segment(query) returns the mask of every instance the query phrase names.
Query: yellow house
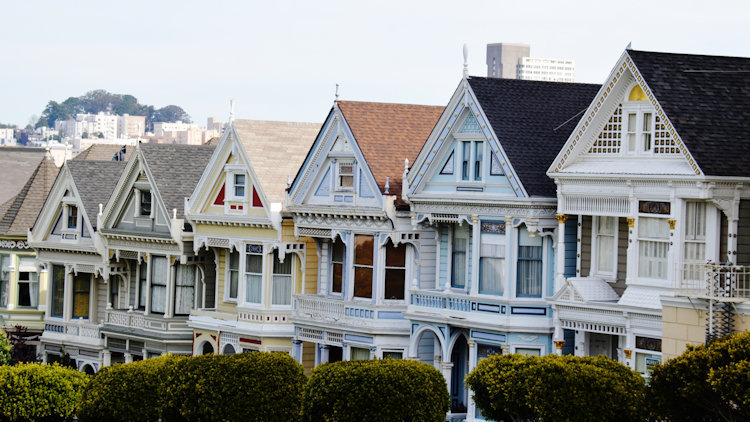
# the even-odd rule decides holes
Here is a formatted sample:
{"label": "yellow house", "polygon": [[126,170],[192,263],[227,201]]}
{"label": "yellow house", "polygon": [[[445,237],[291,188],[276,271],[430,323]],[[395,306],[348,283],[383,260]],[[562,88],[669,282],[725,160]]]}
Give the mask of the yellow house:
{"label": "yellow house", "polygon": [[193,354],[217,353],[226,354],[254,351],[277,351],[290,353],[301,360],[301,346],[292,342],[294,327],[290,322],[294,293],[302,293],[305,276],[317,277],[317,254],[314,240],[295,237],[293,223],[283,207],[288,180],[295,175],[320,128],[319,124],[310,123],[233,120],[225,131],[196,189],[186,204],[186,215],[194,228],[194,250],[206,249],[213,252],[217,283],[204,286],[198,308],[190,313],[189,326],[193,328]]}

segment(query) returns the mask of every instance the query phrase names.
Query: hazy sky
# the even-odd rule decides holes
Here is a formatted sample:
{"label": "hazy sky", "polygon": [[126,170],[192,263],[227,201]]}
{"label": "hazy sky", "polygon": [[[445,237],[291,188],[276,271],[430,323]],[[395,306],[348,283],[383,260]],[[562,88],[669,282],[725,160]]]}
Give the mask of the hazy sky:
{"label": "hazy sky", "polygon": [[462,44],[469,46],[469,69],[471,75],[486,76],[485,49],[488,42],[529,42],[532,57],[572,59],[576,62],[576,81],[601,83],[629,41],[635,49],[701,54],[750,56],[750,2],[744,1],[538,1],[338,1],[32,1],[0,0],[0,122],[25,125],[33,114],[38,116],[49,100],[61,101],[97,88],[136,96],[141,103],[162,107],[173,103],[181,106],[202,126],[207,116],[229,117],[229,99],[235,99],[237,118],[303,121],[323,121],[334,98],[335,84],[339,82],[341,99],[445,105],[462,75]]}

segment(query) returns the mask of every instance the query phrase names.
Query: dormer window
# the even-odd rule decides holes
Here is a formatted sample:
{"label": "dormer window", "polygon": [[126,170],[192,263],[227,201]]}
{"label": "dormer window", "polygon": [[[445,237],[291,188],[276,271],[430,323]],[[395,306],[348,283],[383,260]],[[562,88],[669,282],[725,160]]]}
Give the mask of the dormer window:
{"label": "dormer window", "polygon": [[461,180],[466,181],[481,181],[483,177],[483,157],[484,141],[463,141],[461,144],[462,159]]}
{"label": "dormer window", "polygon": [[77,229],[78,225],[78,211],[77,206],[73,205],[68,205],[67,210],[68,211],[67,218],[67,229]]}
{"label": "dormer window", "polygon": [[246,186],[246,176],[243,174],[233,174],[233,189],[234,197],[239,199],[240,198],[245,198]]}
{"label": "dormer window", "polygon": [[150,217],[152,210],[152,196],[150,191],[144,190],[140,190],[139,192],[140,202],[139,211],[141,217]]}
{"label": "dormer window", "polygon": [[339,161],[337,164],[337,190],[354,190],[354,165],[353,161]]}
{"label": "dormer window", "polygon": [[627,101],[623,105],[623,111],[626,121],[624,126],[626,143],[626,152],[630,154],[653,153],[654,120],[654,116],[651,104],[648,101],[640,86],[636,85],[631,91]]}

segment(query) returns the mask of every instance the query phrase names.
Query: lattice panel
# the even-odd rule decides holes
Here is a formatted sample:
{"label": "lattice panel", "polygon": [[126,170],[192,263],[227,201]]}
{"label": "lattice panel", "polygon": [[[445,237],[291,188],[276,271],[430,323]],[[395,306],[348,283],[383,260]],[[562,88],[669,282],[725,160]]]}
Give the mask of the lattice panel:
{"label": "lattice panel", "polygon": [[669,131],[667,131],[664,120],[661,119],[657,114],[655,118],[654,147],[654,154],[675,154],[680,153],[675,141]]}
{"label": "lattice panel", "polygon": [[616,154],[620,152],[622,127],[622,104],[620,104],[614,112],[600,134],[599,134],[589,151],[589,153],[598,154]]}

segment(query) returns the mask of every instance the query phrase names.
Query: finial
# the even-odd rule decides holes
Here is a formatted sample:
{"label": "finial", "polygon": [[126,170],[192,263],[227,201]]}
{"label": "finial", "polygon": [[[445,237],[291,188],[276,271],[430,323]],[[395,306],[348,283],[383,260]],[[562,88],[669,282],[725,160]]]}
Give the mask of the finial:
{"label": "finial", "polygon": [[51,151],[48,145],[47,147],[46,145],[45,150],[45,159],[51,159]]}
{"label": "finial", "polygon": [[630,50],[632,45],[632,42],[633,41],[629,42],[627,46],[626,45],[626,50]]}
{"label": "finial", "polygon": [[384,192],[385,194],[389,194],[389,187],[390,189],[389,181],[389,177],[386,178],[385,187],[384,185],[385,190]]}
{"label": "finial", "polygon": [[287,174],[286,185],[288,189],[291,185],[291,181],[290,176],[291,175]]}
{"label": "finial", "polygon": [[405,158],[404,163],[404,172],[408,172],[409,162],[408,158]]}
{"label": "finial", "polygon": [[335,101],[338,101],[339,97],[339,83],[335,84]]}
{"label": "finial", "polygon": [[99,203],[99,210],[98,214],[100,217],[103,213],[103,204],[101,203]]}
{"label": "finial", "polygon": [[230,123],[233,122],[234,118],[234,99],[231,99],[230,102],[230,112],[229,121]]}
{"label": "finial", "polygon": [[463,76],[464,78],[468,78],[469,74],[468,69],[468,48],[467,44],[463,44],[463,60],[464,58],[463,67]]}

